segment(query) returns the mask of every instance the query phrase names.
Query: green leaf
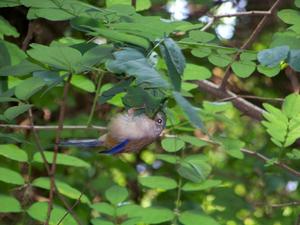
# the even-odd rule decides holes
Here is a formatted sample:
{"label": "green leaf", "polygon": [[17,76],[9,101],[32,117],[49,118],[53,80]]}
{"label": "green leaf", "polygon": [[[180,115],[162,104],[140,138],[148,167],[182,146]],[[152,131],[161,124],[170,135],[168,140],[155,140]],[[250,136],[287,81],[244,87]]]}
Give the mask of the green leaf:
{"label": "green leaf", "polygon": [[[81,196],[80,200],[83,204],[84,203],[90,204],[90,200],[88,199],[86,195],[83,194],[82,197],[80,191],[72,187],[68,184],[58,180],[55,180],[56,187],[58,188],[59,193],[71,199],[73,199],[77,200]],[[47,177],[39,177],[32,182],[32,185],[35,187],[44,188],[42,189],[50,190],[50,179]]]}
{"label": "green leaf", "polygon": [[192,155],[188,157],[187,157],[181,161],[178,168],[177,167],[177,171],[180,175],[181,176],[193,182],[198,183],[203,181],[205,181],[211,170],[211,169],[210,165],[205,162],[202,158]]}
{"label": "green leaf", "polygon": [[126,109],[135,108],[142,108],[141,111],[146,113],[149,117],[154,117],[157,112],[161,109],[161,105],[163,101],[165,96],[160,96],[151,90],[147,91],[144,89],[140,87],[129,87],[127,91],[127,94],[122,98],[123,102],[126,107]]}
{"label": "green leaf", "polygon": [[73,75],[71,80],[71,84],[78,88],[91,93],[95,92],[95,85],[90,79],[85,76],[81,75]]}
{"label": "green leaf", "polygon": [[193,106],[183,97],[182,96],[179,92],[175,92],[174,90],[173,95],[174,97],[179,106],[180,106],[185,113],[187,117],[191,123],[192,125],[205,131],[204,125],[199,117],[197,112]]}
{"label": "green leaf", "polygon": [[214,35],[210,33],[198,30],[193,30],[189,32],[189,36],[193,41],[207,43],[205,42],[209,42],[215,39],[215,35]]}
{"label": "green leaf", "polygon": [[178,45],[170,38],[165,38],[163,44],[160,45],[160,49],[163,57],[166,63],[168,69],[168,73],[174,88],[176,91],[180,91],[181,87],[181,77],[184,71],[185,65],[185,59]]}
{"label": "green leaf", "polygon": [[23,61],[16,65],[8,66],[6,66],[2,68],[0,68],[0,76],[22,76],[30,74],[33,72],[38,71],[42,71],[46,69],[44,68],[39,65],[33,63],[27,60],[23,60]]}
{"label": "green leaf", "polygon": [[15,213],[22,212],[22,209],[20,204],[18,200],[13,197],[4,195],[0,195],[0,203],[1,201],[0,213]]}
{"label": "green leaf", "polygon": [[96,219],[92,219],[91,222],[93,225],[114,225],[114,223],[107,220],[103,218],[94,218]]}
{"label": "green leaf", "polygon": [[256,68],[256,64],[254,62],[250,61],[234,61],[231,66],[233,70],[233,71],[238,77],[245,78],[249,76],[254,72]]}
{"label": "green leaf", "polygon": [[112,53],[113,47],[110,45],[99,45],[97,46],[92,48],[85,52],[82,57],[80,61],[80,65],[77,66],[77,73],[81,73],[85,71],[89,71],[93,69],[92,67],[100,64],[105,62],[109,59],[112,59]]}
{"label": "green leaf", "polygon": [[287,153],[287,156],[289,159],[298,160],[300,159],[300,150],[296,149],[293,149],[291,152]]}
{"label": "green leaf", "polygon": [[16,97],[22,100],[27,100],[33,95],[43,88],[45,85],[45,80],[39,77],[31,77],[26,79],[23,82],[16,86],[15,93]]}
{"label": "green leaf", "polygon": [[[57,153],[57,157],[56,164],[60,165],[64,165],[78,167],[82,167],[89,168],[90,166],[90,164],[76,157],[68,155],[61,153]],[[40,153],[38,152],[34,154],[33,159],[34,162],[43,163],[44,163]],[[48,162],[51,163],[52,163],[53,157],[53,152],[45,151],[44,152],[45,156]]]}
{"label": "green leaf", "polygon": [[183,185],[182,190],[187,191],[197,191],[204,190],[220,186],[220,184],[223,182],[220,180],[206,180],[200,183],[196,183],[188,182]]}
{"label": "green leaf", "polygon": [[1,97],[0,95],[0,101],[1,103],[6,102],[19,102],[19,100],[15,98],[9,97]]}
{"label": "green leaf", "polygon": [[284,22],[288,24],[298,24],[300,20],[300,15],[299,11],[291,9],[282,9],[284,10],[280,10],[277,14],[280,19]]}
{"label": "green leaf", "polygon": [[156,154],[156,159],[160,160],[173,164],[177,163],[177,160],[178,162],[180,158],[178,156],[174,155],[160,154]]}
{"label": "green leaf", "polygon": [[[44,222],[46,221],[48,208],[48,203],[46,202],[34,202],[27,210],[28,215],[34,219],[39,221]],[[54,205],[53,209],[51,213],[49,224],[53,225],[56,224],[63,218],[67,211],[64,209],[58,206]],[[66,217],[64,219],[62,223],[62,224],[71,225],[77,225],[77,223],[72,216],[71,216],[69,212]]]}
{"label": "green leaf", "polygon": [[108,203],[104,202],[99,202],[101,203],[96,203],[92,205],[91,204],[91,208],[99,212],[110,216],[114,216],[115,212],[115,210],[113,206]]}
{"label": "green leaf", "polygon": [[300,95],[298,93],[295,93],[288,95],[285,99],[282,106],[282,110],[285,115],[289,118],[291,118],[295,116],[300,113]]}
{"label": "green leaf", "polygon": [[280,65],[274,66],[276,67],[271,67],[260,65],[258,65],[257,68],[258,72],[259,72],[269,77],[273,77],[277,75],[280,71]]}
{"label": "green leaf", "polygon": [[19,185],[23,185],[24,184],[24,180],[22,176],[18,173],[10,169],[5,168],[1,167],[0,168],[0,181],[7,183]]}
{"label": "green leaf", "polygon": [[245,51],[247,52],[242,52],[240,55],[240,60],[243,61],[252,61],[257,59],[257,53],[255,52],[249,52]]}
{"label": "green leaf", "polygon": [[106,65],[108,70],[115,73],[119,74],[124,73],[137,78],[137,84],[146,83],[152,87],[166,87],[170,86],[168,84],[154,68],[150,65],[145,57],[142,53],[135,49],[131,48],[125,48],[121,50],[114,53],[115,60],[109,60]]}
{"label": "green leaf", "polygon": [[177,182],[174,180],[170,178],[162,176],[148,176],[146,177],[139,177],[139,183],[146,187],[154,189],[159,189],[168,190],[175,189],[177,186]]}
{"label": "green leaf", "polygon": [[139,46],[145,49],[147,49],[150,47],[150,43],[149,42],[146,38],[140,37],[135,35],[127,34],[126,33],[110,29],[108,29],[101,27],[103,28],[93,28],[94,32],[91,32],[92,35],[97,36],[102,36],[110,40],[117,42],[123,42]]}
{"label": "green leaf", "polygon": [[243,159],[244,157],[243,153],[241,151],[241,147],[242,149],[245,145],[245,143],[237,139],[227,138],[218,138],[218,141],[219,139],[221,145],[227,153],[233,157],[240,159]]}
{"label": "green leaf", "polygon": [[225,55],[214,54],[216,53],[212,54],[208,57],[209,62],[215,65],[220,67],[224,67],[230,64],[232,60],[233,59],[229,56],[224,54]]}
{"label": "green leaf", "polygon": [[197,224],[214,225],[221,225],[211,217],[203,214],[204,213],[198,212],[189,211],[185,211],[180,214],[179,219],[180,222],[185,225],[194,225],[196,220],[197,222]]}
{"label": "green leaf", "polygon": [[210,71],[206,67],[195,65],[197,64],[187,64],[186,67],[185,72],[184,70],[183,80],[202,80],[209,79],[212,75]]}
{"label": "green leaf", "polygon": [[19,104],[21,105],[11,107],[5,110],[4,115],[8,120],[12,120],[16,118],[18,116],[25,112],[30,108],[32,107],[32,105],[26,104]]}
{"label": "green leaf", "polygon": [[192,145],[201,148],[199,147],[207,146],[208,144],[208,143],[196,137],[192,136],[185,135],[183,136],[178,137],[185,142],[186,142]]}
{"label": "green leaf", "polygon": [[[130,85],[132,81],[132,79],[126,79],[121,81],[114,86],[108,90],[102,92],[100,98],[99,99],[99,104],[103,104],[112,98],[119,93],[124,92]],[[100,90],[102,91],[102,89]]]}
{"label": "green leaf", "polygon": [[1,155],[12,160],[18,161],[21,162],[27,162],[28,158],[28,157],[26,152],[15,145],[11,144],[3,144],[1,145],[0,146],[0,155]]}
{"label": "green leaf", "polygon": [[0,18],[0,37],[2,40],[4,35],[7,36],[11,36],[15,37],[15,38],[19,36],[19,34],[16,29],[15,27],[11,26],[7,20],[5,20],[1,15]]}
{"label": "green leaf", "polygon": [[162,140],[161,144],[164,150],[168,152],[176,152],[185,147],[185,142],[178,138],[166,138]]}
{"label": "green leaf", "polygon": [[281,47],[277,47],[260,51],[257,56],[258,60],[263,66],[274,67],[280,63],[281,61],[285,60],[288,56],[289,51],[289,47],[287,46],[279,46]]}
{"label": "green leaf", "polygon": [[73,48],[65,46],[46,46],[38,44],[31,44],[32,49],[31,49],[27,51],[28,55],[38,61],[48,65],[57,69],[67,71],[71,73],[76,73],[82,56],[80,52],[77,50]]}
{"label": "green leaf", "polygon": [[20,4],[19,0],[4,0],[0,1],[0,8],[5,7],[12,7],[20,5]]}
{"label": "green leaf", "polygon": [[116,205],[126,200],[128,196],[128,192],[126,188],[118,186],[113,186],[106,190],[105,195],[106,199],[113,204]]}
{"label": "green leaf", "polygon": [[[151,1],[149,0],[140,0],[136,2],[136,11],[140,11],[148,9],[151,7]],[[112,7],[114,5],[129,5],[130,7],[131,3],[131,2],[127,0],[106,0],[106,7]]]}
{"label": "green leaf", "polygon": [[140,211],[145,209],[143,208],[139,205],[133,204],[124,204],[120,206],[116,209],[117,216],[127,216],[128,218],[137,217],[136,214],[137,211]]}
{"label": "green leaf", "polygon": [[300,72],[300,50],[294,50],[294,49],[290,51],[290,54],[288,59],[288,63],[295,71]]}
{"label": "green leaf", "polygon": [[196,47],[198,48],[193,48],[191,52],[192,55],[199,58],[203,58],[206,57],[210,55],[212,51],[210,48],[206,47]]}
{"label": "green leaf", "polygon": [[[169,221],[173,220],[174,216],[174,213],[170,210],[166,208],[150,207],[142,210],[138,210],[136,213],[136,217],[141,218],[139,222],[143,222],[145,224],[160,224]],[[139,224],[138,222],[137,224]]]}

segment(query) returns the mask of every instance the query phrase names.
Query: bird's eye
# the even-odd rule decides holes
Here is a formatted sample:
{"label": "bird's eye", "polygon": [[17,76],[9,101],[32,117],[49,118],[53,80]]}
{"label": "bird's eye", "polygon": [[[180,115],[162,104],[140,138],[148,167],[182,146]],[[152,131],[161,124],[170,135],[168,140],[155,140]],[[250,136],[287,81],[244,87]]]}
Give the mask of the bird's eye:
{"label": "bird's eye", "polygon": [[157,121],[155,121],[159,124],[162,124],[163,120],[162,122],[162,119],[157,119]]}

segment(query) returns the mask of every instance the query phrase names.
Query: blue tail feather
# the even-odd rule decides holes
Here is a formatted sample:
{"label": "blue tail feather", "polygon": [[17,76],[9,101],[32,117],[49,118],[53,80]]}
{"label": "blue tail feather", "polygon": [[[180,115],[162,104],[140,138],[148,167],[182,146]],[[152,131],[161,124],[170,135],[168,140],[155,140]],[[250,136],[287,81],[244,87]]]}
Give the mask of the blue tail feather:
{"label": "blue tail feather", "polygon": [[67,146],[84,147],[95,147],[102,146],[103,142],[98,139],[85,139],[83,140],[71,140],[63,141],[59,143],[59,146]]}
{"label": "blue tail feather", "polygon": [[124,151],[125,148],[129,141],[128,139],[127,139],[123,141],[119,143],[119,144],[108,150],[102,151],[98,153],[105,154],[113,154],[122,153],[120,152]]}

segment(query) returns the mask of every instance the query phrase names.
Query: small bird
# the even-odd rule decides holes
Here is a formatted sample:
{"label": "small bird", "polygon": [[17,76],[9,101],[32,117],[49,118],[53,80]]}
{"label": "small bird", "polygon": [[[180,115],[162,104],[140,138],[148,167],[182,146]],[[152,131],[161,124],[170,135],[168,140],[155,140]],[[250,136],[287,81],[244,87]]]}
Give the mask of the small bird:
{"label": "small bird", "polygon": [[115,154],[127,152],[136,152],[155,141],[159,136],[165,127],[166,123],[166,115],[162,112],[158,112],[153,119],[144,114],[135,115],[134,110],[130,109],[127,112],[116,115],[111,121],[108,126],[108,132],[100,137],[99,139],[79,140],[70,140],[60,143],[60,146],[66,146],[89,147],[98,147],[102,146],[108,149],[99,153],[111,154]]}

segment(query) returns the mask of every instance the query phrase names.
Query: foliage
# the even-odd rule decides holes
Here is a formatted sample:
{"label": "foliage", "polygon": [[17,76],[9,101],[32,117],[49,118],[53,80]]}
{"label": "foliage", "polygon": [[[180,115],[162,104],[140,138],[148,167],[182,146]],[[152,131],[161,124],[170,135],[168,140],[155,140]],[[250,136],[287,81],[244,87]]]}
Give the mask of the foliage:
{"label": "foliage", "polygon": [[[1,189],[0,202],[1,224],[60,224],[118,224],[122,225],[145,224],[203,224],[207,225],[230,224],[293,224],[299,217],[299,194],[291,184],[298,185],[300,152],[298,148],[300,135],[300,94],[296,76],[300,69],[300,1],[296,0],[293,6],[286,4],[286,8],[266,16],[279,18],[271,29],[251,35],[243,22],[239,21],[246,32],[239,36],[260,36],[249,49],[234,47],[239,37],[226,43],[210,29],[224,21],[216,12],[218,7],[210,5],[208,1],[197,1],[193,4],[208,8],[212,23],[202,24],[198,21],[179,21],[167,20],[153,14],[152,7],[165,1],[138,0],[134,1],[113,0],[99,1],[59,0],[1,0],[0,10],[11,10],[26,9],[26,18],[15,18],[19,22],[30,22],[27,35],[5,15],[0,16],[0,143],[0,154],[1,160],[0,175]],[[56,142],[60,139],[99,137],[99,131],[117,112],[134,108],[152,118],[158,111],[164,111],[168,118],[164,135],[159,144],[147,146],[139,154],[101,155],[94,151],[71,148],[57,150]],[[52,37],[49,45],[40,40],[31,26],[42,21],[47,21],[59,27],[68,22],[63,37]],[[254,112],[264,119],[258,123],[244,116]],[[63,129],[63,125],[88,125],[82,129]],[[272,102],[279,99],[282,104],[280,109]],[[50,216],[47,199],[53,206]],[[225,89],[212,83],[221,81]],[[222,75],[230,76],[228,85]],[[18,45],[22,38],[23,43],[22,50]],[[288,94],[292,86],[295,93]],[[218,101],[212,101],[210,96],[216,97]],[[50,125],[59,125],[54,130]],[[136,1],[136,8],[130,5]]]}

